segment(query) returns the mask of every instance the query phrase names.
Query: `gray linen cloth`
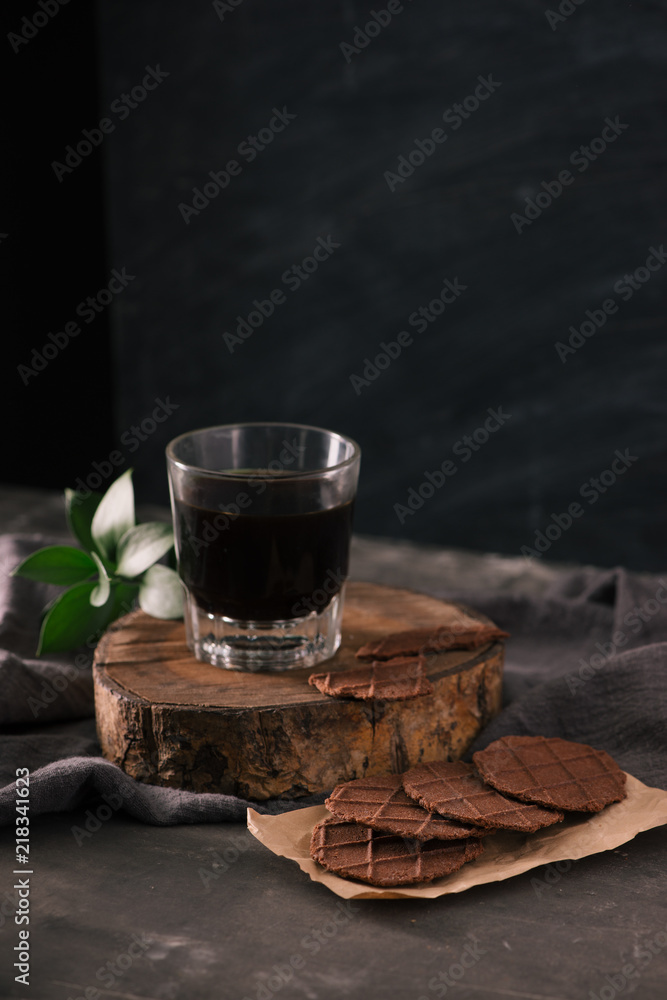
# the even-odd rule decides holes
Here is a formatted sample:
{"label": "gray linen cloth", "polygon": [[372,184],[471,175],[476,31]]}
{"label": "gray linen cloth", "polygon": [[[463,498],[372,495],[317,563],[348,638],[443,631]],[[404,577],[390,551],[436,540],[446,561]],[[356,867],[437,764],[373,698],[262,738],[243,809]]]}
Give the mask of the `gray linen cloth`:
{"label": "gray linen cloth", "polygon": [[[534,597],[488,593],[435,592],[438,596],[475,606],[512,634],[506,645],[505,708],[480,735],[474,750],[505,734],[543,734],[588,743],[609,752],[623,768],[647,784],[667,788],[667,578],[636,576],[620,568],[606,571],[583,569],[565,574],[546,591]],[[27,767],[30,772],[30,815],[70,810],[84,802],[106,802],[111,809],[121,808],[139,820],[156,825],[243,820],[248,803],[262,812],[275,813],[321,801],[323,797],[255,804],[223,794],[201,794],[139,783],[101,756],[95,732],[90,650],[85,665],[72,654],[35,658],[41,609],[60,590],[10,576],[11,571],[26,555],[51,541],[41,536],[4,535],[0,541],[0,825],[14,821],[16,768]]]}

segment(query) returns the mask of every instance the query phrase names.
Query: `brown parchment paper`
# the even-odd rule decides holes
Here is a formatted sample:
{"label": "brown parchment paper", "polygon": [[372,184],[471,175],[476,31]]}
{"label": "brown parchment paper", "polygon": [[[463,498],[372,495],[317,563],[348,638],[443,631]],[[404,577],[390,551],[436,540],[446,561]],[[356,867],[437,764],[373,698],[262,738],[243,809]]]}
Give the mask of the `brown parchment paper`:
{"label": "brown parchment paper", "polygon": [[330,814],[324,806],[310,807],[276,816],[261,815],[249,808],[247,812],[247,825],[251,833],[275,854],[293,861],[316,882],[322,883],[338,896],[348,899],[367,899],[436,898],[445,894],[462,892],[473,886],[506,879],[531,869],[559,861],[574,860],[615,848],[634,838],[638,833],[667,823],[667,791],[649,787],[627,774],[627,796],[624,801],[608,806],[600,813],[584,817],[580,814],[554,826],[529,835],[505,832],[485,838],[485,852],[476,860],[463,866],[458,872],[427,884],[387,889],[375,887],[353,880],[344,879],[326,871],[310,857],[309,848],[312,830],[315,824]]}

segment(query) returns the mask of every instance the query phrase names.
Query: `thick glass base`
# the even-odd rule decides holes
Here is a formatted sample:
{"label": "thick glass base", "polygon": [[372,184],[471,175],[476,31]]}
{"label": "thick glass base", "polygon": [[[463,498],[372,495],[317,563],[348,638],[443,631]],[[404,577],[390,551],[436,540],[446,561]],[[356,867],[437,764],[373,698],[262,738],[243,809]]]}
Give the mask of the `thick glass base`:
{"label": "thick glass base", "polygon": [[314,666],[332,657],[340,645],[344,588],[334,597],[324,611],[293,620],[268,622],[242,622],[209,613],[201,609],[185,588],[185,620],[187,643],[197,659],[223,668],[245,671],[280,671]]}

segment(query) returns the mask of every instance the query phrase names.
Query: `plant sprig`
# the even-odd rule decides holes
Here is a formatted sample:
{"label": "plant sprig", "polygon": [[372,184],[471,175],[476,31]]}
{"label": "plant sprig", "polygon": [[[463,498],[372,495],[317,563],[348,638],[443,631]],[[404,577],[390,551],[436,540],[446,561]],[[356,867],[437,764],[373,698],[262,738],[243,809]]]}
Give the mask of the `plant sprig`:
{"label": "plant sprig", "polygon": [[132,608],[137,598],[141,608],[155,618],[170,619],[182,617],[182,591],[178,574],[170,567],[155,564],[173,548],[174,539],[172,526],[158,521],[136,524],[132,469],[128,469],[112,484],[104,495],[93,493],[83,499],[72,489],[65,490],[66,510],[69,527],[83,549],[65,545],[47,546],[30,555],[13,570],[14,575],[37,581],[69,587],[47,607],[41,626],[37,654],[70,650],[99,637],[109,624]]}

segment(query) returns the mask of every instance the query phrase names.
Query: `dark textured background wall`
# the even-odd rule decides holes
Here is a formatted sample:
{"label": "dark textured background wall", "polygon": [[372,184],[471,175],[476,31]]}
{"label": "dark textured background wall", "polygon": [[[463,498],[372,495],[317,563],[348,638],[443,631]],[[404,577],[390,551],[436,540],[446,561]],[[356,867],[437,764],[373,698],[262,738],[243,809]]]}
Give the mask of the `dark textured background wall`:
{"label": "dark textured background wall", "polygon": [[[167,500],[163,447],[170,438],[191,427],[235,421],[270,419],[319,424],[351,434],[364,448],[356,530],[516,554],[576,501],[583,512],[559,538],[556,526],[544,557],[662,569],[667,551],[664,303],[667,263],[629,294],[623,275],[632,275],[667,236],[664,161],[666,3],[561,3],[568,16],[547,18],[548,4],[410,1],[358,52],[342,49],[384,4],[255,0],[219,4],[102,0],[99,4],[100,117],[109,116],[115,127],[103,140],[109,265],[136,276],[115,300],[111,313],[116,389],[114,446],[135,466],[138,489],[144,499]],[[457,469],[416,512],[396,514],[410,493],[449,458]],[[414,340],[367,385],[351,379],[403,330]],[[445,278],[466,288],[422,331],[408,317],[439,294]],[[618,308],[577,350],[560,357],[557,348],[610,298]],[[285,299],[245,340],[225,338],[276,288]],[[446,137],[406,179],[387,177],[436,128]],[[297,116],[253,158],[240,143],[275,121],[275,108]],[[330,238],[339,245],[298,288],[286,273]],[[499,408],[510,417],[467,459],[462,441]],[[442,115],[474,92],[480,78],[491,79],[492,93],[464,120]],[[113,104],[157,67],[167,76],[133,108]],[[178,408],[141,443],[133,430],[166,398]],[[206,204],[193,198],[232,159],[241,171]],[[606,118],[621,124],[588,157],[575,151],[602,136]],[[610,468],[617,450],[632,457],[598,486],[581,487]],[[544,189],[565,169],[573,179],[551,200]],[[511,220],[542,192],[531,224]],[[109,452],[82,455],[82,478]]]}
{"label": "dark textured background wall", "polygon": [[[68,4],[50,17],[31,0],[6,0],[0,9],[0,35],[6,84],[5,141],[0,159],[3,198],[0,227],[0,279],[3,283],[1,335],[3,354],[0,370],[0,400],[4,421],[0,482],[60,489],[88,471],[91,462],[109,453],[115,439],[109,307],[85,323],[75,310],[104,287],[109,279],[105,258],[105,225],[103,199],[102,146],[98,146],[70,173],[57,175],[51,164],[65,160],[67,146],[82,141],[81,129],[92,127],[99,118],[98,67],[94,4]],[[68,324],[79,324],[80,332],[71,338],[64,331]]]}

